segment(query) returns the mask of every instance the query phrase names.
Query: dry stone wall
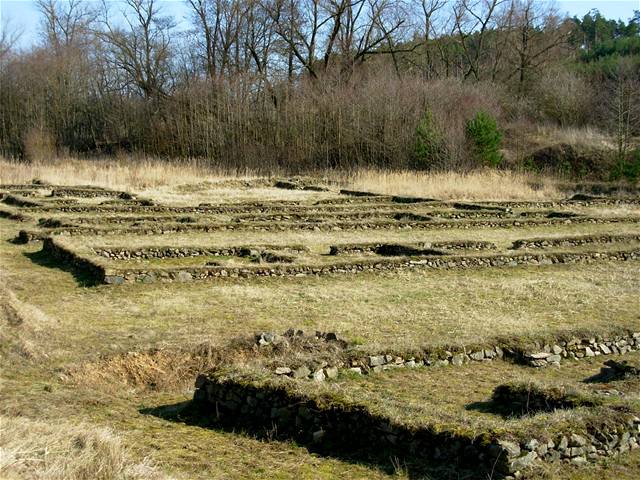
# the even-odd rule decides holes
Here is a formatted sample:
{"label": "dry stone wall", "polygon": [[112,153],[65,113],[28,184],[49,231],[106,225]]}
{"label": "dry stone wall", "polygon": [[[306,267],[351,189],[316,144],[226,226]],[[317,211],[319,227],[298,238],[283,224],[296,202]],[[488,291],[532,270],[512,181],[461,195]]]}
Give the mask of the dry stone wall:
{"label": "dry stone wall", "polygon": [[542,238],[522,239],[514,241],[511,249],[539,249],[560,246],[572,247],[596,243],[603,244],[612,243],[640,241],[640,235],[634,234],[627,235],[596,235],[552,238]]}
{"label": "dry stone wall", "polygon": [[554,462],[563,461],[578,465],[638,448],[640,433],[640,419],[632,414],[621,413],[613,415],[616,421],[578,431],[569,431],[549,439],[526,438],[502,438],[494,432],[463,434],[427,426],[409,428],[382,416],[371,413],[364,405],[346,404],[331,398],[314,398],[289,391],[285,385],[272,385],[264,382],[254,383],[249,379],[239,379],[213,373],[197,376],[194,403],[204,415],[214,419],[216,423],[255,432],[275,429],[280,436],[290,437],[303,444],[312,444],[315,448],[347,453],[355,451],[370,451],[373,444],[377,451],[384,451],[387,458],[391,455],[401,458],[422,459],[427,462],[439,462],[460,467],[474,468],[476,473],[502,478],[518,478],[525,471],[539,462]]}

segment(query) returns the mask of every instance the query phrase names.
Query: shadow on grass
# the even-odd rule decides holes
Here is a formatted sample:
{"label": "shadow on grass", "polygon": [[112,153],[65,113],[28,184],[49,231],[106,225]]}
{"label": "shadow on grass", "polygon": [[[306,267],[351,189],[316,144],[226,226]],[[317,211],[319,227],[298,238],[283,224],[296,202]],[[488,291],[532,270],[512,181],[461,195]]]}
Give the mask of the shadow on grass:
{"label": "shadow on grass", "polygon": [[263,441],[292,441],[304,447],[311,453],[326,457],[334,458],[344,462],[376,468],[389,475],[403,474],[413,480],[458,480],[487,479],[486,475],[475,472],[469,470],[468,466],[464,467],[451,462],[451,458],[438,462],[421,455],[409,454],[410,446],[406,445],[406,454],[401,457],[390,453],[386,448],[373,445],[366,449],[348,448],[348,438],[339,446],[323,445],[312,443],[302,443],[288,435],[279,434],[275,427],[269,430],[259,427],[236,427],[219,423],[211,412],[191,401],[185,401],[174,404],[166,405],[153,408],[143,408],[138,411],[145,415],[151,415],[169,421],[183,423],[187,425],[242,435]]}
{"label": "shadow on grass", "polygon": [[604,364],[599,372],[583,380],[584,383],[598,383],[605,384],[617,381],[636,379],[640,379],[640,363],[629,362],[625,360],[617,361],[609,358]]}
{"label": "shadow on grass", "polygon": [[82,287],[93,287],[99,285],[100,283],[96,278],[91,275],[76,269],[64,263],[52,258],[46,253],[42,251],[38,251],[34,252],[23,252],[23,255],[30,259],[34,264],[47,268],[61,270],[72,274],[78,285]]}
{"label": "shadow on grass", "polygon": [[530,416],[538,412],[536,412],[523,408],[519,405],[507,405],[496,402],[492,400],[485,401],[479,401],[470,403],[464,406],[467,411],[475,411],[499,416],[505,419],[520,418]]}

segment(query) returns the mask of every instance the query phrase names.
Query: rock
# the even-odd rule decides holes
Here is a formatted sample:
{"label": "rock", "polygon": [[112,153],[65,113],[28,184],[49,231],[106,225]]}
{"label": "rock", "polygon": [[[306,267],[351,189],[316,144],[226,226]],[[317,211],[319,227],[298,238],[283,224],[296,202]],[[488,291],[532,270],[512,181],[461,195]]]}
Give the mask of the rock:
{"label": "rock", "polygon": [[583,456],[578,456],[571,459],[571,463],[575,465],[582,466],[586,465],[588,463],[587,459]]}
{"label": "rock", "polygon": [[572,447],[583,447],[587,445],[587,440],[583,437],[580,435],[576,434],[572,434],[569,440],[569,441],[568,445]]}
{"label": "rock", "polygon": [[380,355],[381,356],[369,356],[369,366],[373,367],[383,365],[385,364],[385,360],[384,356]]}
{"label": "rock", "polygon": [[465,355],[463,354],[455,354],[457,355],[453,355],[451,359],[451,364],[457,366],[463,365],[465,359]]}
{"label": "rock", "polygon": [[546,359],[535,359],[529,361],[529,365],[535,367],[543,367],[547,365],[548,363]]}
{"label": "rock", "polygon": [[317,443],[321,441],[322,441],[325,435],[325,431],[323,430],[319,430],[312,433],[313,442]]}
{"label": "rock", "polygon": [[560,363],[562,357],[559,355],[554,354],[546,358],[546,361],[549,363]]}
{"label": "rock", "polygon": [[474,352],[469,355],[470,358],[477,361],[484,359],[484,351],[481,350],[481,351]]}
{"label": "rock", "polygon": [[606,355],[610,355],[612,353],[610,349],[605,344],[601,344],[600,343],[599,348],[602,354]]}
{"label": "rock", "polygon": [[587,357],[591,357],[595,356],[595,354],[592,349],[588,346],[586,347],[585,348],[585,354]]}
{"label": "rock", "polygon": [[567,452],[569,457],[576,457],[584,455],[585,451],[586,450],[582,447],[572,447],[568,448],[566,452]]}
{"label": "rock", "polygon": [[179,271],[177,275],[177,280],[181,282],[187,282],[192,280],[192,276],[189,272]]}
{"label": "rock", "polygon": [[522,456],[517,458],[511,462],[511,471],[518,471],[526,468],[530,466],[535,460],[538,456],[535,451],[532,451]]}
{"label": "rock", "polygon": [[339,372],[337,367],[333,366],[334,367],[328,367],[325,369],[325,373],[328,379],[334,379],[338,377]]}
{"label": "rock", "polygon": [[569,443],[567,437],[563,436],[560,440],[560,441],[558,445],[558,450],[562,451],[567,449]]}
{"label": "rock", "polygon": [[321,369],[320,369],[313,373],[313,380],[317,382],[323,382],[326,378],[326,377],[323,370]]}
{"label": "rock", "polygon": [[547,454],[548,450],[548,448],[547,444],[541,444],[535,449],[539,456],[543,456]]}
{"label": "rock", "polygon": [[516,457],[521,454],[521,449],[519,445],[517,443],[506,440],[502,440],[497,443],[508,453],[509,457]]}
{"label": "rock", "polygon": [[355,374],[362,374],[362,369],[359,367],[352,367],[347,370]]}
{"label": "rock", "polygon": [[552,348],[552,350],[553,354],[558,355],[560,355],[563,351],[562,347],[558,346],[559,345],[554,345]]}
{"label": "rock", "polygon": [[302,366],[293,371],[293,378],[305,378],[307,377],[311,374],[311,370],[305,365]]}
{"label": "rock", "polygon": [[539,445],[539,443],[537,439],[530,439],[524,446],[525,449],[529,451],[531,451],[536,450]]}
{"label": "rock", "polygon": [[546,359],[550,356],[551,356],[551,353],[547,352],[537,352],[535,353],[531,353],[527,354],[527,357],[535,360],[539,360]]}
{"label": "rock", "polygon": [[275,369],[275,373],[278,375],[288,375],[293,371],[288,367],[278,367]]}

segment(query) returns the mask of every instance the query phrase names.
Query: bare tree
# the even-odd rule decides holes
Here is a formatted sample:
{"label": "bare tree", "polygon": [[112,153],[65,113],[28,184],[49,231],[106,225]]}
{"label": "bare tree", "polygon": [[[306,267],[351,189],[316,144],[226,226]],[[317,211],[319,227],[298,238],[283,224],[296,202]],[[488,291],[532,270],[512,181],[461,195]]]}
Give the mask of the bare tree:
{"label": "bare tree", "polygon": [[552,58],[554,51],[560,48],[568,42],[571,33],[571,29],[568,24],[564,22],[555,9],[548,4],[538,0],[512,0],[510,8],[510,26],[505,27],[509,34],[509,42],[514,53],[511,71],[507,73],[506,80],[517,77],[518,89],[521,94],[525,89],[531,73],[536,69],[540,68]]}
{"label": "bare tree", "polygon": [[320,71],[326,71],[334,58],[339,58],[340,63],[349,73],[356,63],[365,61],[369,56],[381,54],[393,54],[405,49],[397,48],[394,39],[405,23],[405,18],[398,14],[398,4],[387,0],[275,0],[269,6],[269,11],[275,25],[275,31],[288,47],[292,57],[296,59],[312,78],[318,78]]}
{"label": "bare tree", "polygon": [[37,0],[37,6],[42,15],[43,37],[46,45],[54,50],[57,55],[64,49],[72,46],[80,47],[88,41],[91,34],[92,26],[97,17],[96,10],[87,3],[80,0],[70,0],[62,3],[57,0]]}
{"label": "bare tree", "polygon": [[631,143],[633,135],[638,133],[640,129],[640,74],[631,62],[620,60],[614,73],[607,83],[604,105],[606,121],[611,132],[615,139],[618,160],[622,162],[626,159]]}
{"label": "bare tree", "polygon": [[4,19],[0,28],[0,64],[7,59],[22,35],[22,31],[16,30],[11,28],[7,19]]}
{"label": "bare tree", "polygon": [[492,27],[498,7],[507,0],[459,0],[454,7],[454,22],[461,48],[467,64],[464,78],[471,76],[476,80],[484,79],[481,62],[486,54],[486,38]]}
{"label": "bare tree", "polygon": [[124,0],[128,8],[123,13],[127,28],[113,24],[109,19],[108,9],[105,5],[102,23],[103,27],[99,34],[107,46],[109,53],[108,61],[123,74],[125,86],[137,88],[146,98],[165,96],[171,76],[171,32],[175,25],[171,18],[162,16],[154,0]]}

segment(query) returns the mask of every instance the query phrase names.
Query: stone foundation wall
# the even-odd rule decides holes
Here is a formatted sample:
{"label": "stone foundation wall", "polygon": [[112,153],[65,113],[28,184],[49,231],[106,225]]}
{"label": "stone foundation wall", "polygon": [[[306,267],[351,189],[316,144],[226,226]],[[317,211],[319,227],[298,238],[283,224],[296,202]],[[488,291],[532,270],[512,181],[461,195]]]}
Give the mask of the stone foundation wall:
{"label": "stone foundation wall", "polygon": [[24,197],[20,195],[15,195],[9,194],[3,196],[2,201],[4,204],[20,207],[41,207],[43,204],[34,200],[29,199]]}
{"label": "stone foundation wall", "polygon": [[337,403],[331,399],[316,399],[289,392],[285,386],[255,385],[245,380],[237,380],[211,375],[199,375],[196,381],[194,403],[204,415],[214,419],[218,424],[236,428],[247,429],[251,432],[274,431],[281,437],[292,438],[303,444],[314,445],[316,449],[348,453],[354,451],[370,451],[373,445],[388,458],[392,455],[402,459],[420,460],[471,468],[482,477],[492,472],[492,478],[520,478],[522,472],[541,461],[552,462],[564,461],[579,465],[637,448],[640,436],[640,419],[631,414],[617,413],[614,424],[610,421],[603,425],[594,425],[587,430],[567,432],[550,439],[523,438],[519,440],[501,439],[491,432],[466,435],[436,429],[430,426],[409,428],[384,417],[373,414],[364,406]]}
{"label": "stone foundation wall", "polygon": [[124,199],[131,199],[135,197],[131,194],[123,191],[117,191],[96,187],[52,187],[51,194],[52,197],[77,197],[86,198],[109,197]]}
{"label": "stone foundation wall", "polygon": [[389,351],[371,355],[360,355],[350,352],[332,362],[287,365],[279,364],[274,368],[274,374],[288,376],[293,378],[320,381],[337,377],[339,374],[347,372],[363,375],[401,368],[440,367],[465,365],[471,363],[498,360],[506,358],[513,362],[539,368],[551,365],[558,365],[564,360],[575,360],[603,355],[621,355],[640,350],[640,332],[627,331],[605,336],[599,335],[587,338],[574,337],[568,340],[557,339],[548,343],[533,343],[527,346],[502,342],[498,345],[450,347],[450,350],[431,349],[405,354]]}
{"label": "stone foundation wall", "polygon": [[[401,245],[413,248],[431,248],[451,250],[474,250],[478,251],[485,250],[492,250],[498,248],[492,242],[476,241],[444,241],[440,242],[428,242],[402,243]],[[383,246],[389,244],[384,242],[377,243],[359,243],[332,245],[330,248],[330,254],[335,255],[357,253],[373,253]]]}
{"label": "stone foundation wall", "polygon": [[204,267],[181,267],[157,269],[113,269],[113,276],[121,278],[112,279],[118,283],[133,282],[151,283],[157,281],[181,281],[200,280],[223,277],[232,277],[269,276],[273,277],[360,273],[365,272],[390,271],[401,269],[420,268],[440,269],[502,267],[509,266],[590,263],[610,260],[623,261],[640,259],[640,249],[626,251],[599,253],[601,252],[575,253],[474,256],[446,256],[418,260],[403,258],[382,260],[377,258],[351,263],[312,266],[306,265],[250,266],[238,268],[220,266]]}
{"label": "stone foundation wall", "polygon": [[300,253],[308,251],[306,247],[299,245],[249,245],[247,246],[236,246],[211,248],[203,247],[159,247],[135,249],[97,247],[91,248],[96,255],[115,260],[150,259],[195,257],[200,256],[245,256],[246,251],[256,250],[260,251],[265,250],[278,251],[285,250],[289,252]]}
{"label": "stone foundation wall", "polygon": [[559,246],[567,246],[571,247],[596,243],[605,244],[610,243],[631,242],[640,241],[640,235],[634,234],[626,235],[596,235],[550,238],[537,238],[517,240],[513,242],[512,249],[538,249]]}
{"label": "stone foundation wall", "polygon": [[429,428],[411,429],[394,423],[386,418],[372,414],[362,406],[333,404],[329,401],[320,401],[288,392],[284,387],[257,386],[232,380],[201,375],[197,378],[194,402],[205,415],[215,420],[218,424],[235,428],[243,428],[255,433],[274,429],[281,438],[292,438],[301,444],[312,445],[319,450],[338,451],[344,454],[361,451],[372,451],[372,445],[387,458],[394,456],[401,458],[422,458],[479,470],[489,473],[496,464],[508,472],[508,452],[497,444],[490,444],[481,437],[474,438],[447,432],[437,432]]}
{"label": "stone foundation wall", "polygon": [[83,274],[88,278],[100,283],[105,282],[106,273],[104,267],[92,261],[61,245],[52,238],[44,238],[42,250],[51,258],[59,261],[71,268],[76,272]]}
{"label": "stone foundation wall", "polygon": [[152,235],[171,233],[195,232],[238,231],[256,231],[260,232],[273,231],[331,231],[354,230],[412,229],[417,230],[487,228],[511,228],[565,224],[572,223],[607,224],[624,223],[640,223],[640,218],[635,217],[627,218],[586,218],[563,220],[551,219],[522,221],[516,220],[492,220],[423,222],[369,222],[299,223],[262,223],[258,224],[246,223],[179,224],[165,225],[151,223],[145,226],[128,228],[104,228],[88,226],[66,227],[47,230],[40,233],[27,232],[21,235],[22,239],[36,240],[49,235]]}

